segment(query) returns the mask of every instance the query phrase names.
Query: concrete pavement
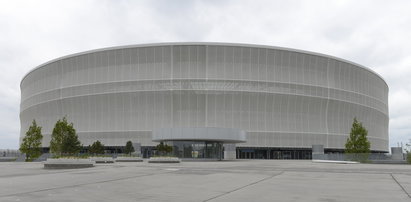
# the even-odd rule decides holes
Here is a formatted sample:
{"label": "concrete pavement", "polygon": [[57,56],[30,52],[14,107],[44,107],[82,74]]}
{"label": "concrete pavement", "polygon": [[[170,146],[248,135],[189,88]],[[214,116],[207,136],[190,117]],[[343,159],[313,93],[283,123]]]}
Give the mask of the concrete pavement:
{"label": "concrete pavement", "polygon": [[150,164],[146,162],[120,162],[113,164],[98,164],[93,168],[62,170],[46,170],[41,163],[4,162],[0,163],[0,201],[374,201],[410,201],[411,185],[411,165],[347,164],[329,164],[313,163],[309,161],[285,160],[237,160],[235,161],[209,162],[183,162],[179,164]]}

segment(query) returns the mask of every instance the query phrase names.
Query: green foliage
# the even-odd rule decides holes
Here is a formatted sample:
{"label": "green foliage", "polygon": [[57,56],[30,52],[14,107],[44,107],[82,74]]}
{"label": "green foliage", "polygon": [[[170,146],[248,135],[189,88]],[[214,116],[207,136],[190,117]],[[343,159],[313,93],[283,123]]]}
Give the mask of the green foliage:
{"label": "green foliage", "polygon": [[61,120],[57,121],[53,130],[50,143],[50,147],[51,153],[59,155],[71,155],[79,153],[80,149],[81,149],[81,145],[75,130],[73,126],[73,123],[68,124],[66,117],[65,117]]}
{"label": "green foliage", "polygon": [[351,130],[350,135],[345,145],[345,152],[348,153],[370,153],[370,143],[367,138],[368,131],[363,127],[361,122],[358,122],[356,118],[354,118],[354,119]]}
{"label": "green foliage", "polygon": [[366,162],[368,158],[370,151],[370,143],[367,138],[368,132],[364,127],[363,127],[361,122],[358,122],[356,118],[354,118],[354,119],[351,130],[350,135],[345,145],[345,153],[347,154],[351,154],[351,160],[359,161],[362,162]]}
{"label": "green foliage", "polygon": [[405,149],[406,155],[406,159],[409,164],[411,164],[411,138],[407,144],[406,142]]}
{"label": "green foliage", "polygon": [[98,140],[95,142],[90,146],[89,147],[89,153],[92,154],[104,154],[104,145]]}
{"label": "green foliage", "polygon": [[173,147],[163,143],[164,142],[159,142],[161,143],[157,145],[156,148],[157,150],[160,154],[160,156],[164,156],[164,155],[172,152],[173,148]]}
{"label": "green foliage", "polygon": [[41,155],[41,142],[43,137],[41,131],[41,127],[37,125],[35,120],[33,120],[32,124],[29,128],[24,137],[19,149],[21,152],[26,154],[26,161],[31,161],[37,158]]}
{"label": "green foliage", "polygon": [[125,149],[125,153],[129,155],[131,155],[131,152],[132,154],[135,150],[133,146],[131,141],[128,141],[126,144]]}

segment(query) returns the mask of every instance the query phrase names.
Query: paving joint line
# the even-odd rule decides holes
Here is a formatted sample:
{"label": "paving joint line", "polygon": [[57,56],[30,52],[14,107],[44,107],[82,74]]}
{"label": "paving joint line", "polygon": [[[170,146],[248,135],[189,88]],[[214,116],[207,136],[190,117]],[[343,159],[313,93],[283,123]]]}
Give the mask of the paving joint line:
{"label": "paving joint line", "polygon": [[411,197],[411,196],[405,189],[398,181],[394,176],[392,173],[390,174],[392,178],[401,188],[407,195],[410,199]]}
{"label": "paving joint line", "polygon": [[176,171],[172,171],[168,172],[158,173],[153,173],[135,176],[124,177],[115,179],[99,181],[95,182],[84,183],[80,184],[70,185],[65,186],[48,188],[44,189],[37,190],[26,192],[17,193],[2,195],[0,195],[1,198],[5,197],[16,196],[26,194],[28,194],[40,192],[54,190],[56,189],[71,188],[79,186],[83,186],[87,185],[98,184],[109,182],[111,182],[125,180],[133,178],[137,178],[142,177],[157,175],[165,174],[174,172]]}
{"label": "paving joint line", "polygon": [[259,180],[243,186],[237,188],[221,194],[205,200],[202,202],[205,202],[213,200],[223,196],[240,190],[245,188],[259,183],[275,177],[280,175],[284,173],[286,171],[281,171],[281,172],[270,176]]}

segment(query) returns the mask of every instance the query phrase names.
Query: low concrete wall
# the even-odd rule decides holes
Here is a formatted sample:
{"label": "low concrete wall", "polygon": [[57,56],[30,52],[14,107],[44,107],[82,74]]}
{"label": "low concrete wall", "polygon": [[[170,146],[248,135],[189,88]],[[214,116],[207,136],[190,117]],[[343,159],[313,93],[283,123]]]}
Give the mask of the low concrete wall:
{"label": "low concrete wall", "polygon": [[49,169],[69,169],[82,168],[86,168],[93,167],[95,163],[96,162],[89,160],[91,159],[74,159],[68,158],[52,159],[48,158],[44,163],[44,168]]}
{"label": "low concrete wall", "polygon": [[224,160],[235,160],[236,158],[236,148],[235,144],[224,144]]}
{"label": "low concrete wall", "polygon": [[140,157],[118,157],[114,160],[117,162],[141,162],[144,160]]}
{"label": "low concrete wall", "polygon": [[397,159],[392,157],[392,155],[381,153],[358,154],[356,154],[334,153],[330,153],[326,154],[313,154],[312,157],[313,160],[319,160],[340,161],[359,161],[368,163],[385,164],[402,164],[406,163],[406,161],[401,159],[397,160]]}
{"label": "low concrete wall", "polygon": [[150,160],[149,158],[148,163],[179,163],[182,161],[179,158],[175,157],[150,157]]}
{"label": "low concrete wall", "polygon": [[312,145],[312,154],[315,155],[320,154],[324,154],[324,146],[322,145]]}
{"label": "low concrete wall", "polygon": [[235,160],[236,158],[236,152],[234,151],[224,151],[224,160]]}
{"label": "low concrete wall", "polygon": [[392,156],[391,159],[396,161],[400,161],[404,160],[404,156],[403,152],[402,147],[391,147],[391,152]]}
{"label": "low concrete wall", "polygon": [[91,157],[89,158],[91,161],[95,161],[97,163],[114,163],[114,159],[111,157]]}
{"label": "low concrete wall", "polygon": [[16,161],[17,157],[0,157],[0,162],[12,162]]}
{"label": "low concrete wall", "polygon": [[406,164],[408,163],[404,160],[374,160],[372,161],[371,162],[371,163],[380,164]]}

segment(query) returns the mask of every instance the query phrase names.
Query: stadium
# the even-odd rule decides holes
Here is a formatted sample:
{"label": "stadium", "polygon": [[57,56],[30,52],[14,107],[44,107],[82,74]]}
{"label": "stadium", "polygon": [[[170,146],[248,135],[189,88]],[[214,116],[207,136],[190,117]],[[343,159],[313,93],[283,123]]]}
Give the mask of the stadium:
{"label": "stadium", "polygon": [[42,128],[43,137],[42,148],[48,149],[52,130],[57,120],[66,117],[68,121],[73,123],[82,144],[86,146],[98,140],[104,144],[107,150],[115,152],[121,149],[129,139],[141,146],[140,150],[145,157],[152,155],[155,145],[163,141],[173,146],[176,155],[183,158],[217,158],[223,151],[234,151],[235,158],[260,159],[311,159],[312,145],[323,145],[326,152],[342,152],[355,116],[367,129],[372,152],[388,152],[388,87],[384,79],[368,68],[355,63],[328,55],[293,49],[260,45],[217,43],[160,43],[114,47],[89,51],[66,56],[47,62],[33,69],[21,80],[21,95],[20,118],[21,123],[20,142],[34,118]]}

